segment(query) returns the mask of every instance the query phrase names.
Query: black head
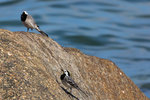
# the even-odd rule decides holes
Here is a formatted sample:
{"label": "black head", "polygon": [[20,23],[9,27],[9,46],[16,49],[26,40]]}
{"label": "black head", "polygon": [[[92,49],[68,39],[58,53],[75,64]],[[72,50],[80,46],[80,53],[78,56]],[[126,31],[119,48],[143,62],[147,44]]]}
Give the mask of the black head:
{"label": "black head", "polygon": [[23,13],[21,15],[21,21],[25,21],[28,15],[29,14],[25,11],[23,11]]}
{"label": "black head", "polygon": [[63,73],[60,77],[61,80],[63,80],[65,76],[70,76],[70,72],[67,70],[60,69],[64,72]]}
{"label": "black head", "polygon": [[63,73],[67,76],[70,76],[70,72],[67,70],[63,70],[62,68]]}
{"label": "black head", "polygon": [[68,76],[70,76],[70,73],[67,69]]}

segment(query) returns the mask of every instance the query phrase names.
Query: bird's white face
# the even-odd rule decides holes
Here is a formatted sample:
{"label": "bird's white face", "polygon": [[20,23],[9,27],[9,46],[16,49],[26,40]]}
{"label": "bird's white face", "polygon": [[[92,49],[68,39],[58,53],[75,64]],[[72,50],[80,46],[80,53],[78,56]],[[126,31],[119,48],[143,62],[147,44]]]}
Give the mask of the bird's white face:
{"label": "bird's white face", "polygon": [[66,70],[64,70],[65,75],[68,76],[69,76],[68,71]]}
{"label": "bird's white face", "polygon": [[27,15],[29,14],[25,11],[23,12]]}

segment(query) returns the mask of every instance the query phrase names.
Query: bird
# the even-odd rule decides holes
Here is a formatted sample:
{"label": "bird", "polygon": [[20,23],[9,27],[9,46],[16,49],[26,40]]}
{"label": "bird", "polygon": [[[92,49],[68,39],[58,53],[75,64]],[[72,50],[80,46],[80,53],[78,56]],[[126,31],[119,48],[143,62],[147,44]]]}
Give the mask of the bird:
{"label": "bird", "polygon": [[75,88],[83,93],[87,96],[85,92],[81,89],[79,87],[72,78],[71,79],[70,72],[67,70],[63,70],[62,68],[63,73],[60,77],[62,84],[68,88],[70,88],[71,91],[73,87],[74,88]]}
{"label": "bird", "polygon": [[43,35],[48,37],[48,35],[44,32],[39,29],[39,27],[34,20],[32,16],[27,13],[27,11],[23,11],[21,15],[21,20],[24,26],[27,27],[27,32],[28,32],[30,28],[31,30],[35,29]]}

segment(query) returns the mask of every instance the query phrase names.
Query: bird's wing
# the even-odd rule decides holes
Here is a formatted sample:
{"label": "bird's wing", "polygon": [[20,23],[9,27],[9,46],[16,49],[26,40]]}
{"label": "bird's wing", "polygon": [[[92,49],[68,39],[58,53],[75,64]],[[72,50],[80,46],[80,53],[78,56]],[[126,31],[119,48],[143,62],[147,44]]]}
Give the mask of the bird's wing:
{"label": "bird's wing", "polygon": [[34,20],[31,15],[28,15],[27,18],[26,22],[27,20],[28,24],[29,22],[31,26],[35,27],[36,24]]}
{"label": "bird's wing", "polygon": [[71,77],[67,76],[66,78],[66,82],[72,86],[73,87],[77,89],[87,96],[88,96],[84,91],[79,88],[79,87]]}
{"label": "bird's wing", "polygon": [[74,88],[78,88],[78,86],[72,78],[67,76],[66,79],[67,83],[74,87]]}

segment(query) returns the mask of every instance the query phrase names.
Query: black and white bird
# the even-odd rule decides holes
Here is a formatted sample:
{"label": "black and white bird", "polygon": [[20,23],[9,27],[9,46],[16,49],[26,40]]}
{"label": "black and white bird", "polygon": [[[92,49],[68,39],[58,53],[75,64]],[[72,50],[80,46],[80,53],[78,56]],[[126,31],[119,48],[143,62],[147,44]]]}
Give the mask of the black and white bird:
{"label": "black and white bird", "polygon": [[68,89],[69,87],[71,91],[72,88],[75,88],[80,91],[86,95],[86,94],[83,90],[82,91],[79,87],[72,78],[71,79],[70,72],[67,70],[63,70],[62,69],[63,73],[60,77],[61,80],[63,85],[67,87]]}
{"label": "black and white bird", "polygon": [[22,15],[21,13],[21,20],[25,27],[27,27],[27,32],[28,32],[30,28],[31,30],[35,29],[43,35],[48,37],[48,35],[44,32],[39,29],[39,27],[35,22],[31,15],[29,15],[26,11],[23,11]]}

